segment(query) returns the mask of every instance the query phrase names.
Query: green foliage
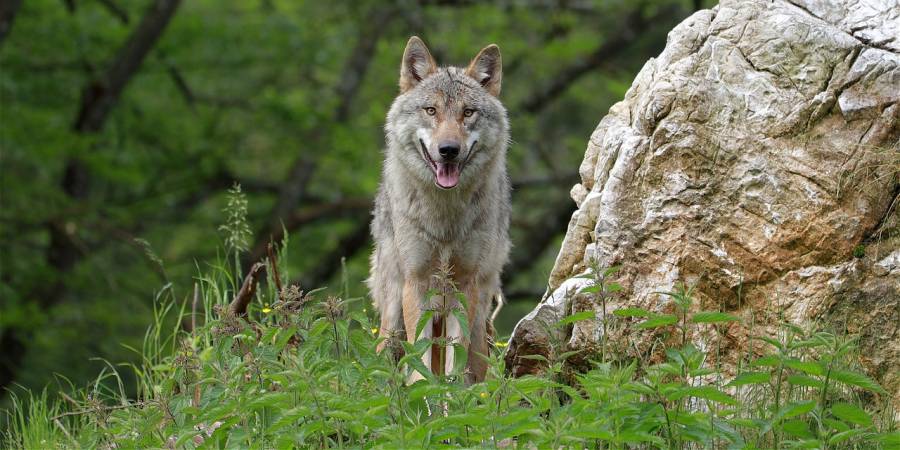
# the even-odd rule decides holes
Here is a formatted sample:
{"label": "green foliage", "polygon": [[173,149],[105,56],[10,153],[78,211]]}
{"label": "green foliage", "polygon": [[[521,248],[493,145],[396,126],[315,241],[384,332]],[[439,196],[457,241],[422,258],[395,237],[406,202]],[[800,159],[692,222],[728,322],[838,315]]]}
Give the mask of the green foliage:
{"label": "green foliage", "polygon": [[[515,441],[519,447],[554,448],[889,448],[898,438],[891,416],[877,414],[868,398],[885,394],[879,385],[853,368],[854,340],[822,331],[809,331],[787,324],[779,338],[760,337],[771,350],[731,378],[707,361],[707,353],[689,342],[665,350],[665,360],[653,364],[638,360],[621,363],[600,359],[566,383],[560,382],[565,360],[575,352],[532,357],[550,364],[543,376],[508,377],[499,350],[489,355],[489,378],[472,386],[462,382],[465,357],[446,376],[431,375],[420,359],[432,345],[456,345],[420,337],[415,343],[388,341],[386,348],[402,347],[404,355],[397,361],[375,349],[380,343],[374,319],[359,298],[339,298],[320,291],[303,293],[298,287],[260,289],[246,320],[230,315],[225,307],[234,291],[234,273],[220,260],[197,276],[198,316],[210,318],[189,333],[180,325],[193,313],[165,287],[156,298],[153,323],[146,335],[140,363],[130,368],[139,380],[140,396],[131,401],[122,390],[109,390],[99,381],[62,401],[50,401],[45,393],[22,402],[16,396],[2,445],[11,448],[69,448],[117,446],[121,448],[360,448],[492,447]],[[692,306],[691,290],[682,286],[670,295],[684,311],[660,317],[632,308],[609,318],[649,317],[636,328],[689,326],[737,320],[715,312],[686,313]],[[600,271],[584,292],[595,294],[617,290],[607,278],[612,272]],[[570,315],[552,326],[562,328],[579,321],[601,319],[591,310]],[[451,285],[431,293],[466,302]],[[460,310],[450,304],[425,312],[428,318]],[[412,372],[423,374],[424,379],[408,385]],[[104,371],[99,380],[119,377],[115,371]],[[422,318],[417,334],[428,320]]]}
{"label": "green foliage", "polygon": [[[384,120],[396,90],[403,46],[411,34],[421,34],[441,64],[464,65],[486,44],[496,42],[504,52],[503,101],[510,112],[513,144],[508,155],[511,180],[524,182],[513,198],[513,257],[525,262],[506,283],[522,302],[504,310],[500,328],[507,330],[536,300],[565,226],[547,226],[552,215],[567,221],[573,207],[568,195],[589,136],[599,118],[622,96],[645,61],[659,52],[669,30],[690,13],[691,1],[659,0],[644,2],[431,2],[243,0],[185,0],[115,100],[101,130],[85,133],[74,129],[84,94],[103,92],[106,75],[154,1],[87,1],[25,0],[0,43],[0,279],[0,373],[36,390],[60,373],[82,385],[99,370],[93,355],[117,361],[138,357],[120,344],[137,348],[154,312],[150,294],[162,283],[191,287],[197,262],[214,260],[225,236],[230,266],[233,248],[258,247],[284,226],[294,229],[290,252],[281,263],[301,282],[337,291],[340,256],[345,256],[351,296],[364,295],[369,245],[358,237],[355,251],[342,249],[370,219],[367,210],[379,179]],[[589,57],[623,30],[623,18],[640,9],[648,18],[662,7],[673,12],[649,23],[599,62]],[[215,233],[221,211],[231,199],[222,192],[237,181],[248,202],[245,227],[236,220],[228,233]],[[66,185],[70,164],[79,167],[83,192]],[[61,253],[50,235],[54,232],[68,244]],[[136,395],[134,378],[124,377],[127,392]],[[553,94],[527,108],[543,91]],[[189,289],[174,293],[180,298],[190,295]]]}

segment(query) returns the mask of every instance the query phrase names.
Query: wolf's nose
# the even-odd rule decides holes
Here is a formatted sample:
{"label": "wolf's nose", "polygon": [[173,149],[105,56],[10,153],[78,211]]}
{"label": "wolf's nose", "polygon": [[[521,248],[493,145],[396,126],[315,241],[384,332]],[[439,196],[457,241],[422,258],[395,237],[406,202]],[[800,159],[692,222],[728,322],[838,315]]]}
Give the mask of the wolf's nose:
{"label": "wolf's nose", "polygon": [[452,159],[456,158],[460,151],[460,147],[458,143],[452,142],[446,142],[439,145],[439,154],[445,159]]}

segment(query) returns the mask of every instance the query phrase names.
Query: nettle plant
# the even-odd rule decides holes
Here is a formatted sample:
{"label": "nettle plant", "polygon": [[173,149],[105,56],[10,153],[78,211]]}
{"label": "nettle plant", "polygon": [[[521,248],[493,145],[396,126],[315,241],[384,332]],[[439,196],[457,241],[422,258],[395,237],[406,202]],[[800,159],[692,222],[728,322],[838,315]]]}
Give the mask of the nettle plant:
{"label": "nettle plant", "polygon": [[[892,408],[886,391],[857,368],[856,339],[819,330],[809,330],[787,323],[782,324],[779,335],[754,337],[767,346],[764,356],[752,358],[732,377],[725,377],[721,366],[707,364],[707,354],[688,340],[692,326],[709,325],[718,333],[721,324],[741,321],[736,316],[717,311],[693,311],[693,288],[678,283],[674,291],[659,293],[674,304],[675,314],[660,314],[633,307],[616,309],[610,318],[606,316],[608,298],[620,289],[619,284],[607,281],[617,268],[602,269],[593,262],[587,275],[592,281],[579,292],[592,296],[600,311],[600,318],[592,311],[577,313],[568,319],[599,320],[601,325],[599,365],[579,379],[583,394],[596,397],[600,404],[593,411],[602,411],[592,427],[600,441],[610,440],[616,446],[642,440],[654,446],[669,448],[896,448],[900,443]],[[680,346],[665,349],[665,362],[649,365],[637,360],[619,368],[605,352],[608,323],[616,318],[641,319],[632,325],[639,330],[667,329],[680,338]],[[583,400],[572,395],[573,405]],[[623,433],[630,440],[621,440]]]}
{"label": "nettle plant", "polygon": [[[115,366],[110,365],[91,386],[78,390],[68,387],[57,402],[45,394],[15,394],[1,446],[11,448],[474,448],[812,448],[845,449],[898,448],[900,439],[884,389],[856,369],[855,339],[785,324],[777,336],[757,338],[766,348],[761,357],[750,357],[733,378],[728,376],[688,339],[692,327],[721,325],[739,318],[716,311],[693,312],[693,290],[683,285],[661,295],[675,304],[675,314],[658,314],[636,308],[622,308],[605,315],[611,299],[621,287],[612,279],[616,272],[595,267],[583,292],[597,309],[577,312],[547,327],[562,331],[578,321],[597,321],[605,339],[608,329],[657,330],[681,337],[659,364],[637,359],[623,362],[604,341],[595,355],[565,348],[565,342],[553,342],[551,356],[531,355],[548,366],[540,376],[508,377],[499,347],[489,355],[466,355],[458,342],[392,338],[384,352],[375,351],[381,341],[367,300],[350,297],[346,276],[337,294],[280,284],[290,276],[277,265],[287,251],[287,241],[265,261],[265,287],[248,291],[238,264],[240,247],[230,244],[225,255],[197,275],[193,295],[182,299],[168,285],[157,295],[154,322],[148,329],[138,364],[127,367],[138,379],[138,397],[128,398]],[[443,298],[418,324],[417,336],[434,314],[456,315],[465,330],[465,297],[450,283],[438,283],[442,288],[427,294]],[[433,375],[425,369],[420,358],[430,346],[454,346],[458,362],[448,374]],[[463,382],[466,357],[488,357],[488,380],[471,386]],[[568,361],[575,356],[590,362],[588,370],[573,373]],[[249,294],[244,313],[235,314],[234,303]],[[420,371],[424,379],[408,385],[411,371]],[[231,214],[229,221],[240,224],[240,214]],[[450,279],[446,273],[438,273],[438,281]]]}

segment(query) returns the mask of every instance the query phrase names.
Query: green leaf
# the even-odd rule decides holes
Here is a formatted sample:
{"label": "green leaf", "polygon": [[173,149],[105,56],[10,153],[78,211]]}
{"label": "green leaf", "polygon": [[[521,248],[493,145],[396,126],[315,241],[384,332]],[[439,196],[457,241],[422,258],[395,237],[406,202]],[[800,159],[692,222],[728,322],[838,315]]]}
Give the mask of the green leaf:
{"label": "green leaf", "polygon": [[294,397],[294,393],[284,392],[274,392],[270,393],[265,393],[257,396],[250,401],[245,407],[248,410],[254,410],[266,407],[272,407],[281,404],[288,406],[290,406],[291,401]]}
{"label": "green leaf", "polygon": [[766,355],[755,360],[750,363],[751,366],[756,367],[763,366],[772,367],[776,367],[780,365],[781,359],[776,355]]}
{"label": "green leaf", "polygon": [[622,317],[648,317],[650,314],[650,312],[644,309],[635,307],[629,307],[616,310],[613,313],[614,315]]}
{"label": "green leaf", "polygon": [[532,354],[530,355],[524,355],[518,356],[519,359],[534,360],[550,363],[548,359],[542,355],[536,354]]}
{"label": "green leaf", "polygon": [[453,373],[461,374],[465,371],[467,363],[468,358],[468,354],[465,348],[462,344],[458,343],[454,343],[452,346],[454,350],[454,356]]}
{"label": "green leaf", "polygon": [[299,406],[284,412],[274,423],[270,425],[267,431],[272,432],[276,431],[279,429],[292,424],[301,418],[313,414],[313,410],[309,407],[305,406]]}
{"label": "green leaf", "polygon": [[432,396],[442,395],[445,391],[443,386],[435,384],[419,384],[414,386],[410,386],[407,392],[408,398],[414,398],[419,399]]}
{"label": "green leaf", "polygon": [[757,420],[746,418],[734,418],[727,421],[732,424],[740,427],[751,428],[760,428],[762,424],[759,420]]}
{"label": "green leaf", "polygon": [[345,411],[335,410],[325,411],[325,415],[332,418],[349,421],[352,421],[357,418],[353,415]]}
{"label": "green leaf", "polygon": [[876,436],[875,440],[882,442],[885,449],[896,449],[900,448],[900,430],[896,431],[893,431],[881,434]]}
{"label": "green leaf", "polygon": [[583,311],[571,315],[566,317],[555,324],[560,327],[576,322],[584,320],[595,319],[596,315],[594,311]]}
{"label": "green leaf", "polygon": [[433,373],[428,369],[420,358],[411,358],[407,361],[408,365],[418,372],[427,379],[431,380],[433,377]]}
{"label": "green leaf", "polygon": [[667,315],[656,315],[651,317],[647,320],[638,324],[638,328],[643,329],[657,328],[659,327],[668,326],[677,323],[678,317],[674,315],[665,314]]}
{"label": "green leaf", "polygon": [[824,387],[824,383],[822,381],[803,375],[794,374],[787,378],[788,383],[798,386],[802,386],[820,389]]}
{"label": "green leaf", "polygon": [[323,318],[318,318],[313,324],[310,329],[309,334],[310,337],[315,337],[320,335],[324,332],[329,329],[330,323]]}
{"label": "green leaf", "polygon": [[558,357],[559,360],[567,360],[568,358],[584,351],[586,349],[577,349],[579,350],[574,350],[562,353]]}
{"label": "green leaf", "polygon": [[751,384],[761,384],[768,383],[771,378],[771,374],[768,372],[743,372],[736,377],[726,386],[741,386]]}
{"label": "green leaf", "polygon": [[651,395],[655,393],[654,389],[652,387],[642,383],[634,382],[628,382],[623,387],[628,390],[634,392],[645,395]]}
{"label": "green leaf", "polygon": [[830,378],[847,385],[858,387],[879,393],[886,393],[886,391],[876,382],[867,376],[858,372],[836,369],[831,371]]}
{"label": "green leaf", "polygon": [[869,414],[865,411],[857,406],[846,402],[840,402],[832,405],[830,409],[831,413],[836,417],[845,421],[858,425],[867,427],[872,425],[872,420]]}
{"label": "green leaf", "polygon": [[[866,433],[867,431],[864,429],[855,428],[837,433],[830,437],[828,441],[829,445],[835,445],[858,436]],[[889,447],[885,446],[885,448],[895,448],[893,447]]]}
{"label": "green leaf", "polygon": [[596,284],[591,284],[580,289],[578,293],[597,293],[601,291],[602,287],[602,285]]}
{"label": "green leaf", "polygon": [[427,326],[434,315],[434,310],[427,310],[422,313],[417,323],[416,328],[415,338],[418,339],[421,335],[421,334],[426,325]]}
{"label": "green leaf", "polygon": [[413,345],[412,343],[411,349],[406,352],[411,353],[420,356],[431,347],[433,343],[431,339],[418,339]]}
{"label": "green leaf", "polygon": [[729,395],[719,390],[713,386],[700,386],[698,387],[691,387],[679,389],[669,397],[672,400],[678,400],[688,396],[731,405],[737,405],[738,401]]}
{"label": "green leaf", "polygon": [[608,430],[601,428],[599,424],[594,425],[579,429],[573,431],[573,435],[584,439],[601,440],[608,441],[613,439],[613,434]]}
{"label": "green leaf", "polygon": [[832,429],[839,432],[850,430],[852,428],[848,424],[836,419],[826,417],[821,421],[826,425]]}
{"label": "green leaf", "polygon": [[784,366],[812,375],[816,375],[820,376],[824,375],[824,370],[821,365],[817,362],[807,361],[803,361],[796,359],[789,359],[784,361]]}
{"label": "green leaf", "polygon": [[717,323],[739,321],[740,319],[732,315],[726,313],[720,312],[701,311],[696,313],[692,316],[692,323]]}
{"label": "green leaf", "polygon": [[407,364],[410,360],[421,358],[426,350],[432,345],[431,339],[419,339],[413,345],[405,341],[401,341],[404,350],[404,354],[397,363],[400,365]]}
{"label": "green leaf", "polygon": [[618,441],[626,443],[637,443],[650,442],[657,445],[657,447],[662,448],[665,442],[662,438],[643,431],[633,431],[629,430],[621,432],[618,436]]}
{"label": "green leaf", "polygon": [[805,421],[795,419],[786,421],[782,424],[780,428],[787,433],[794,436],[802,438],[809,438],[813,437],[808,425]]}
{"label": "green leaf", "polygon": [[470,336],[470,330],[469,326],[468,319],[464,311],[460,309],[454,309],[450,312],[457,320],[460,327],[460,331],[462,336]]}
{"label": "green leaf", "polygon": [[455,292],[455,297],[460,304],[464,310],[468,310],[468,300],[465,294],[461,292]]}
{"label": "green leaf", "polygon": [[775,418],[780,419],[786,419],[802,415],[807,413],[814,409],[817,401],[811,400],[810,401],[790,403],[784,406],[776,413]]}

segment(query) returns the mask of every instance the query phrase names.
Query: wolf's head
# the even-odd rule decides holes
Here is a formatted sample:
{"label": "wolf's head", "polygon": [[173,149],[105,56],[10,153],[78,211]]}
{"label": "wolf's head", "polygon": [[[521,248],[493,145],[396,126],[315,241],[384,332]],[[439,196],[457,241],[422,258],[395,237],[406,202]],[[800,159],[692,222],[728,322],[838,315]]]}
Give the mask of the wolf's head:
{"label": "wolf's head", "polygon": [[506,111],[498,99],[502,76],[500,49],[493,44],[483,48],[465,69],[453,67],[439,68],[422,40],[414,36],[408,42],[402,59],[400,79],[400,94],[389,111],[386,126],[388,152],[423,182],[433,183],[444,190],[474,182],[484,169],[500,158],[504,158],[508,139]]}

